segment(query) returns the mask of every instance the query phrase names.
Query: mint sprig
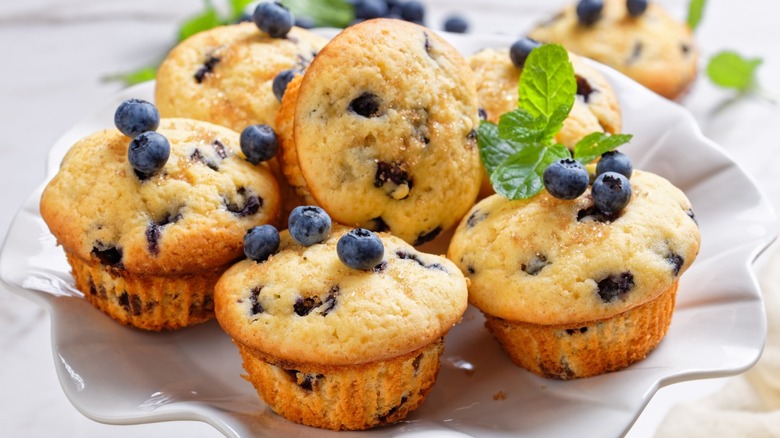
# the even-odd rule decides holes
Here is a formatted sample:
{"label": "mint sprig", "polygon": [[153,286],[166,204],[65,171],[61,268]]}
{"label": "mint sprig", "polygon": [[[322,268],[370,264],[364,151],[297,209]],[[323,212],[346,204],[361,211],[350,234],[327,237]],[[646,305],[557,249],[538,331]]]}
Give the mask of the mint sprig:
{"label": "mint sprig", "polygon": [[[554,137],[560,130],[574,103],[577,87],[573,68],[568,58],[568,53],[561,45],[549,44],[534,49],[526,60],[519,83],[519,93],[518,108],[502,115],[498,124],[483,121],[478,128],[478,141],[481,157],[493,187],[497,193],[511,200],[530,198],[543,190],[543,171],[554,161],[572,157],[572,153],[564,146],[555,142]],[[602,154],[631,140],[632,135],[622,134],[610,135],[597,132],[582,138],[574,147],[574,158],[584,164],[591,162]]]}

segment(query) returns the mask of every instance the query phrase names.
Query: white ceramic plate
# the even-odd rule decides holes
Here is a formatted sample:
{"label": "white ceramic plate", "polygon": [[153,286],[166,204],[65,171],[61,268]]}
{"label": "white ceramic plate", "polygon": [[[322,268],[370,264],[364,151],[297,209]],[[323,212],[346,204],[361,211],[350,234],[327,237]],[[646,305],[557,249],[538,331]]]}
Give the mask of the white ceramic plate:
{"label": "white ceramic plate", "polygon": [[[425,404],[399,425],[358,433],[352,436],[413,436],[423,433],[441,436],[617,436],[626,432],[659,387],[681,381],[738,374],[757,361],[765,341],[766,325],[761,295],[752,270],[752,262],[776,235],[776,220],[768,202],[747,175],[716,145],[704,138],[687,110],[650,92],[612,70],[599,66],[612,82],[620,98],[624,114],[624,131],[635,135],[631,144],[621,148],[631,156],[636,167],[658,173],[682,188],[691,199],[704,241],[698,259],[681,279],[677,309],[667,337],[647,359],[617,373],[567,382],[544,380],[512,365],[483,327],[483,318],[472,308],[447,337],[440,377]],[[32,194],[14,220],[0,255],[0,277],[8,288],[37,302],[51,313],[53,354],[63,390],[80,413],[101,423],[124,424],[174,420],[204,420],[229,437],[270,436],[330,436],[332,432],[295,425],[273,414],[260,400],[251,385],[239,377],[243,372],[237,350],[215,322],[169,333],[147,333],[121,326],[95,309],[75,290],[65,258],[37,211],[41,189]],[[114,109],[129,96],[152,100],[153,84],[147,83],[122,92],[60,138],[51,149],[46,176],[52,178],[65,151],[76,140],[99,129],[111,127]],[[466,55],[484,47],[506,47],[512,42],[508,38],[449,35],[449,39]]]}

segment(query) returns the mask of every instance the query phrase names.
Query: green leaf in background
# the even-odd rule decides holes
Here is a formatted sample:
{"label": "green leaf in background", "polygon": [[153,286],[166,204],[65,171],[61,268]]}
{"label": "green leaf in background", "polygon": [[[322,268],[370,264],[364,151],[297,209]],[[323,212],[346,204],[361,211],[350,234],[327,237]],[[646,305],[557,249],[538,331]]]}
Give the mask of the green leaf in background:
{"label": "green leaf in background", "polygon": [[515,144],[511,141],[506,140],[500,137],[498,125],[487,121],[483,121],[479,126],[478,131],[478,142],[481,159],[489,175],[493,173],[495,168],[520,149],[520,145]]}
{"label": "green leaf in background", "polygon": [[721,87],[728,88],[732,88],[744,92],[748,91],[755,87],[756,83],[756,70],[762,62],[761,58],[747,59],[732,51],[722,51],[715,55],[709,60],[706,71],[708,76],[713,83]]}
{"label": "green leaf in background", "polygon": [[577,87],[573,69],[568,57],[568,53],[562,46],[555,44],[546,44],[532,50],[526,61],[519,83],[519,98],[518,107],[524,109],[534,117],[544,116],[550,139],[559,130],[563,120],[567,117],[573,105]]}
{"label": "green leaf in background", "polygon": [[127,86],[135,85],[144,82],[152,80],[156,77],[157,65],[146,66],[132,72],[106,76],[102,79],[105,81],[121,81]]}
{"label": "green leaf in background", "polygon": [[244,13],[248,6],[256,0],[229,0],[230,9],[231,13],[231,22],[237,21]]}
{"label": "green leaf in background", "polygon": [[688,12],[687,24],[692,31],[696,29],[700,22],[703,16],[704,10],[706,4],[706,0],[690,0]]}
{"label": "green leaf in background", "polygon": [[526,146],[502,162],[490,176],[491,184],[497,193],[511,200],[526,199],[538,194],[543,188],[543,172],[553,162],[560,159],[571,157],[569,150],[561,145],[546,146],[538,145],[535,146]]}
{"label": "green leaf in background", "polygon": [[343,28],[350,24],[354,19],[354,10],[352,6],[344,0],[282,0],[281,3],[289,9],[296,16],[307,17],[313,20],[316,26],[321,27],[336,27]]}
{"label": "green leaf in background", "polygon": [[190,36],[205,30],[207,30],[219,26],[224,23],[220,18],[218,13],[209,0],[205,0],[205,10],[201,13],[189,19],[182,24],[179,30],[178,41],[182,41]]}
{"label": "green leaf in background", "polygon": [[595,132],[586,136],[576,143],[574,150],[574,159],[585,165],[593,161],[599,157],[604,153],[613,150],[622,145],[629,142],[634,137],[630,134],[615,134],[611,135],[599,132]]}

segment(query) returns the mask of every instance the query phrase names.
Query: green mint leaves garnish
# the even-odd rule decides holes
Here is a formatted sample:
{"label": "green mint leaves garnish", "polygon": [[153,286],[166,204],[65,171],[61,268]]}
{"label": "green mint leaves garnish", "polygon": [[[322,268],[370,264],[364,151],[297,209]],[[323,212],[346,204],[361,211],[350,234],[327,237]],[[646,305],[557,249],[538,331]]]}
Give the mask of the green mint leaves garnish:
{"label": "green mint leaves garnish", "polygon": [[732,51],[722,51],[711,57],[708,63],[706,71],[708,76],[713,83],[721,87],[735,89],[741,92],[747,92],[752,90],[757,86],[756,75],[756,70],[762,62],[761,58],[747,59]]}
{"label": "green mint leaves garnish", "polygon": [[688,12],[687,23],[689,27],[692,31],[696,29],[700,22],[702,18],[704,13],[704,9],[706,5],[706,0],[691,0],[689,4]]}
{"label": "green mint leaves garnish", "polygon": [[[534,49],[527,58],[520,78],[518,108],[501,116],[498,125],[484,120],[478,128],[478,141],[481,158],[494,189],[497,193],[511,200],[531,198],[543,189],[543,171],[555,161],[573,156],[565,146],[555,143],[554,137],[560,130],[574,103],[577,87],[573,68],[568,58],[568,53],[561,45],[547,44]],[[612,135],[596,132],[581,139],[574,147],[574,158],[585,165],[603,154],[631,140],[632,135],[620,134]]]}

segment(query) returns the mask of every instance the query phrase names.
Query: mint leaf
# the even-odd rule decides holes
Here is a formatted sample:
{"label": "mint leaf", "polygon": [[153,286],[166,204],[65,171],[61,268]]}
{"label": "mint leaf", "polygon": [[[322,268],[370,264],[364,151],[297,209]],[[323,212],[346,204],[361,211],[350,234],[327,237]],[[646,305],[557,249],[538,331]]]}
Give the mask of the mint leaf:
{"label": "mint leaf", "polygon": [[243,15],[246,10],[248,6],[254,2],[254,0],[231,0],[229,1],[231,16],[231,22],[235,22]]}
{"label": "mint leaf", "polygon": [[479,126],[478,131],[478,141],[480,156],[488,174],[492,174],[497,167],[512,155],[521,149],[520,145],[514,143],[510,140],[506,140],[500,137],[498,125],[484,120]]}
{"label": "mint leaf", "polygon": [[182,24],[179,30],[178,39],[180,42],[192,35],[211,28],[216,27],[222,24],[222,22],[216,10],[209,0],[204,0],[205,5],[205,9],[202,13],[190,18]]}
{"label": "mint leaf", "polygon": [[696,29],[700,22],[703,16],[704,9],[706,4],[706,0],[691,0],[689,4],[688,13],[687,23],[689,27],[692,31]]}
{"label": "mint leaf", "polygon": [[539,193],[543,187],[543,172],[551,163],[557,160],[571,157],[569,150],[564,146],[556,144],[548,147],[540,145],[526,146],[502,162],[490,175],[491,184],[497,193],[511,200],[524,199],[529,198]]}
{"label": "mint leaf", "polygon": [[735,52],[731,51],[722,51],[715,55],[709,60],[706,71],[708,76],[713,83],[721,87],[728,88],[732,88],[743,92],[748,91],[756,85],[755,71],[762,62],[761,58],[745,59]]}
{"label": "mint leaf", "polygon": [[568,57],[568,53],[562,46],[555,44],[546,44],[532,50],[525,63],[519,83],[519,98],[518,107],[528,112],[532,117],[537,118],[543,116],[545,121],[547,137],[551,138],[559,130],[573,105],[577,87],[573,69]]}
{"label": "mint leaf", "polygon": [[634,137],[630,134],[616,134],[610,135],[599,132],[595,132],[586,136],[577,142],[574,148],[574,159],[585,165],[593,161],[599,157],[604,153],[613,150],[622,145],[629,142]]}
{"label": "mint leaf", "polygon": [[518,109],[503,114],[500,118],[498,126],[499,134],[503,139],[511,140],[516,142],[533,144],[542,143],[547,133],[547,119],[542,115],[535,117],[523,109]]}
{"label": "mint leaf", "polygon": [[297,16],[304,16],[312,19],[317,27],[334,27],[343,28],[350,24],[354,18],[354,8],[345,0],[283,0],[280,2]]}
{"label": "mint leaf", "polygon": [[151,80],[155,78],[158,65],[150,65],[131,72],[106,76],[101,79],[105,81],[121,81],[127,86],[134,85]]}

